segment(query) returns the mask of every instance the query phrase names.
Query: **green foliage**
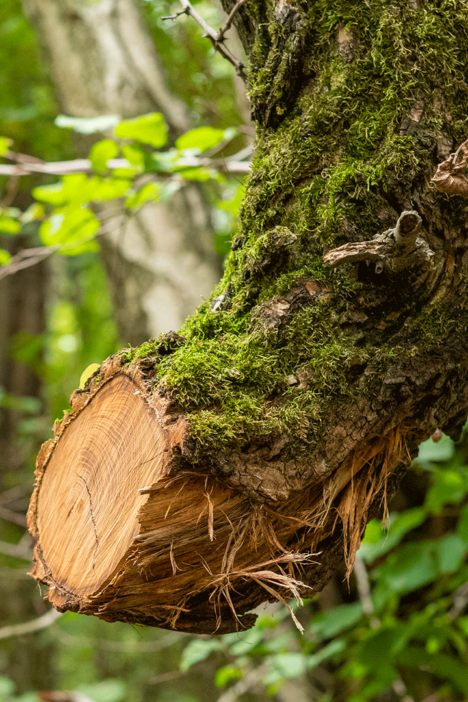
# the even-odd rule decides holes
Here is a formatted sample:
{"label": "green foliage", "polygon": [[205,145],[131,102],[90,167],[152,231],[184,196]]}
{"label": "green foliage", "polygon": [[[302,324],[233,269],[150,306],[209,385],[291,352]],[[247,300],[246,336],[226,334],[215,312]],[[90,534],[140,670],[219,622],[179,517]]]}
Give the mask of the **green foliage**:
{"label": "green foliage", "polygon": [[65,129],[69,129],[77,132],[81,134],[89,135],[105,131],[114,127],[120,123],[120,117],[116,115],[106,115],[90,118],[71,117],[64,115],[58,115],[54,122],[56,126]]}
{"label": "green foliage", "polygon": [[40,702],[39,696],[33,692],[20,695],[19,696],[15,695],[15,684],[11,679],[5,676],[0,676],[0,700],[3,702]]}
{"label": "green foliage", "polygon": [[191,130],[180,137],[176,140],[175,145],[179,150],[194,150],[197,154],[218,146],[224,141],[231,141],[237,134],[236,130],[232,128],[224,130],[218,129],[211,127],[201,127]]}
{"label": "green foliage", "polygon": [[[320,700],[344,699],[350,702],[366,702],[390,693],[396,683],[413,699],[420,699],[431,692],[447,700],[462,700],[468,693],[468,617],[461,614],[468,605],[465,583],[468,577],[468,517],[467,490],[459,487],[468,477],[468,429],[459,444],[455,445],[445,436],[441,444],[425,443],[420,447],[420,458],[413,464],[411,481],[418,480],[428,484],[422,503],[392,514],[388,529],[375,519],[369,523],[358,554],[368,569],[372,612],[360,601],[353,579],[344,604],[320,611],[321,595],[313,599],[306,609],[313,614],[307,622],[307,613],[296,612],[306,630],[302,638],[281,612],[269,618],[261,617],[254,628],[242,635],[222,636],[223,644],[214,650],[224,651],[225,661],[217,674],[216,680],[227,684],[232,670],[232,679],[255,669],[259,671],[258,679],[271,696],[290,678],[302,678],[315,686],[328,677],[329,683]],[[430,537],[431,523],[443,516],[452,526],[440,536]],[[201,641],[204,659],[209,651],[206,643]],[[439,496],[434,511],[434,493]],[[315,678],[315,668],[321,668]]]}
{"label": "green foliage", "polygon": [[167,143],[168,135],[167,128],[165,124],[163,116],[159,113],[150,113],[152,114],[142,115],[134,119],[122,120],[114,127],[114,133],[116,137],[128,139],[133,139],[144,144],[148,144],[154,148],[159,148],[163,146]]}
{"label": "green foliage", "polygon": [[[58,182],[34,187],[31,192],[36,200],[29,208],[28,214],[12,207],[0,213],[0,233],[11,235],[20,233],[22,224],[32,219],[41,220],[40,239],[44,245],[57,247],[58,253],[68,256],[75,256],[85,252],[97,252],[99,248],[96,238],[100,229],[100,223],[92,209],[93,204],[122,199],[129,216],[149,203],[168,199],[182,187],[183,181],[225,183],[226,179],[212,167],[186,165],[181,159],[199,154],[215,147],[222,148],[238,135],[234,128],[221,130],[213,127],[202,127],[191,130],[176,140],[176,147],[165,151],[153,151],[166,145],[168,138],[167,128],[161,113],[152,113],[124,121],[113,115],[96,118],[71,118],[61,115],[55,120],[58,126],[77,131],[82,134],[91,134],[113,126],[116,139],[105,139],[93,144],[88,157],[95,174],[77,173],[63,176]],[[231,212],[238,208],[240,198],[235,194],[239,187],[231,182],[228,193],[232,200],[232,205],[222,200],[222,194],[212,191],[214,207]],[[217,240],[224,254],[229,249],[222,243],[232,231],[234,220],[228,216]],[[121,155],[122,163],[110,170],[108,163]],[[138,178],[145,174],[155,179],[140,186]],[[0,265],[10,262],[6,251],[0,258]]]}

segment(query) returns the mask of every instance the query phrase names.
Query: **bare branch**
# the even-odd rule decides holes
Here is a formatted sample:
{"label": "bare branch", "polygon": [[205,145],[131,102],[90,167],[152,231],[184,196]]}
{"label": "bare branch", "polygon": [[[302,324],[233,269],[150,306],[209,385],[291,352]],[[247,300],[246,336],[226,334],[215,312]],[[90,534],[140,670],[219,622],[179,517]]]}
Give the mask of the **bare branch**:
{"label": "bare branch", "polygon": [[204,32],[204,37],[208,38],[216,51],[233,65],[238,75],[246,82],[247,79],[242,62],[234,56],[230,50],[224,46],[225,37],[225,33],[232,23],[233,18],[238,9],[243,5],[246,0],[239,0],[236,4],[229,16],[226,25],[221,29],[219,33],[215,31],[193,7],[189,0],[179,0],[184,10],[172,16],[161,19],[177,19],[180,15],[185,14],[190,16],[200,25]]}
{"label": "bare branch", "polygon": [[[82,239],[81,241],[70,244],[64,244],[51,247],[39,247],[31,249],[24,249],[14,256],[9,263],[0,267],[0,279],[14,274],[20,270],[30,267],[39,263],[53,254],[58,252],[72,249],[79,244],[85,243],[114,230],[126,217],[122,215],[119,217],[114,217],[111,221],[104,224],[96,234],[90,237]],[[0,517],[2,517],[1,510],[4,508],[0,507]]]}
{"label": "bare branch", "polygon": [[365,564],[362,558],[357,553],[356,555],[354,569],[359,596],[362,604],[364,613],[369,616],[372,615],[374,610],[371,595],[369,579]]}
{"label": "bare branch", "polygon": [[62,615],[54,609],[51,609],[45,614],[38,618],[28,622],[21,624],[6,626],[0,629],[0,640],[28,634],[36,632],[48,627]]}
{"label": "bare branch", "polygon": [[29,249],[25,249],[19,252],[13,257],[9,263],[0,267],[0,279],[24,269],[35,265],[46,259],[60,249],[59,245],[55,247],[38,247]]}
{"label": "bare branch", "polygon": [[18,558],[28,561],[31,561],[33,555],[29,548],[22,546],[19,544],[11,544],[7,542],[0,541],[0,553],[11,557]]}
{"label": "bare branch", "polygon": [[51,633],[59,640],[61,644],[74,647],[86,645],[91,645],[95,648],[102,650],[114,652],[133,653],[143,653],[156,652],[170,647],[184,639],[185,634],[176,632],[166,632],[159,640],[149,641],[116,641],[109,639],[99,639],[72,635],[66,632],[59,627],[53,627]]}
{"label": "bare branch", "polygon": [[465,608],[468,604],[468,581],[462,585],[453,593],[452,600],[453,605],[450,611],[448,616],[450,621],[454,621]]}
{"label": "bare branch", "polygon": [[30,488],[25,486],[19,485],[4,491],[0,495],[0,504],[7,504],[15,501],[26,496],[30,496],[31,492]]}
{"label": "bare branch", "polygon": [[[27,157],[20,161],[10,154],[9,159],[18,161],[14,164],[0,164],[0,175],[7,176],[14,176],[29,175],[34,173],[61,176],[79,173],[92,174],[94,170],[89,159],[78,159],[69,161],[49,162],[39,162],[31,157]],[[228,174],[245,174],[250,172],[252,164],[240,160],[199,158],[178,158],[177,167],[209,167]],[[111,159],[106,163],[109,170],[120,168],[128,168],[131,164],[125,159]],[[15,157],[26,156],[17,153]],[[31,158],[30,162],[25,159]]]}
{"label": "bare branch", "polygon": [[26,522],[26,518],[24,514],[21,514],[2,506],[0,509],[0,518],[11,522],[23,527],[27,526]]}
{"label": "bare branch", "polygon": [[217,41],[220,42],[224,41],[225,35],[232,25],[234,17],[240,8],[248,0],[238,0],[236,4],[231,11],[228,17],[224,26],[220,30],[218,34]]}

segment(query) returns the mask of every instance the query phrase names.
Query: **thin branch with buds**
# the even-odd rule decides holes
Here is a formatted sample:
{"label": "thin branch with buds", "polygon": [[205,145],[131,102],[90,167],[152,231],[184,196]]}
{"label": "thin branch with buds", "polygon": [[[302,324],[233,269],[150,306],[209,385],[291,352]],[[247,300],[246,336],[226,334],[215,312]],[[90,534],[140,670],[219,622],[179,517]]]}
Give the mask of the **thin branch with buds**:
{"label": "thin branch with buds", "polygon": [[224,44],[226,31],[231,27],[233,19],[238,10],[247,0],[238,0],[238,1],[229,15],[225,25],[219,32],[215,31],[193,7],[189,0],[180,0],[183,10],[173,15],[161,18],[164,20],[174,20],[184,14],[190,16],[200,25],[204,32],[203,36],[209,39],[214,49],[234,66],[237,74],[246,82],[247,79],[242,62],[234,56],[230,50]]}

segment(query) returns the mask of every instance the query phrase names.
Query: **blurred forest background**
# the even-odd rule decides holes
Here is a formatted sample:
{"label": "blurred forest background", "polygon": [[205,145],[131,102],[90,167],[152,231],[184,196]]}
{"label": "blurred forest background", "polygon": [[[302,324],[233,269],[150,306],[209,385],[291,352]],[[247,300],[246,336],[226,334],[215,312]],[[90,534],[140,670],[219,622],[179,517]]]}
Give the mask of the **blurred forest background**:
{"label": "blurred forest background", "polygon": [[[0,11],[0,291],[0,700],[83,702],[225,702],[274,699],[283,702],[394,700],[434,702],[468,699],[468,431],[457,446],[446,436],[427,441],[391,503],[389,523],[370,522],[349,585],[339,571],[322,593],[295,611],[306,632],[299,634],[286,610],[275,604],[262,606],[255,629],[221,637],[203,637],[106,623],[93,618],[50,611],[35,583],[27,575],[33,545],[25,529],[25,514],[32,485],[35,456],[86,369],[128,344],[136,345],[164,330],[178,329],[218,282],[233,237],[254,136],[244,85],[230,64],[215,52],[192,18],[161,19],[180,10],[180,4],[151,0],[1,0]],[[224,19],[216,0],[193,3],[211,26],[219,29]],[[74,162],[61,176],[48,174],[43,162]],[[231,28],[229,46],[240,57],[241,47]],[[34,174],[20,163],[36,164]],[[75,160],[89,157],[86,169]]]}

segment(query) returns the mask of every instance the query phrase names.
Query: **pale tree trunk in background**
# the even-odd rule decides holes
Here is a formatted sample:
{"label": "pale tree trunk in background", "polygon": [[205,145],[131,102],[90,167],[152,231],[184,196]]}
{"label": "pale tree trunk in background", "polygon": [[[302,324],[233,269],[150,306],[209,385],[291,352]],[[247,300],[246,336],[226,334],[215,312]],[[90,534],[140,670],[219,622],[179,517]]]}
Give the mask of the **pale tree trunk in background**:
{"label": "pale tree trunk in background", "polygon": [[[34,27],[48,61],[63,113],[79,117],[90,117],[107,114],[117,114],[126,118],[153,111],[163,112],[172,139],[189,128],[185,106],[167,90],[154,44],[134,0],[23,0],[23,6]],[[179,328],[183,321],[210,292],[220,277],[220,261],[214,251],[208,208],[197,185],[189,184],[173,197],[170,203],[158,203],[148,206],[126,224],[107,236],[102,245],[102,255],[110,283],[119,331],[123,341],[135,344],[162,331]]]}
{"label": "pale tree trunk in background", "polygon": [[[31,340],[45,332],[45,303],[47,284],[47,262],[42,262],[37,265],[0,280],[0,387],[16,398],[33,397],[41,400],[41,382],[37,376],[27,365],[14,359],[13,350],[15,339],[19,333],[28,335]],[[43,689],[53,686],[52,645],[41,642],[36,634],[29,634],[20,638],[2,642],[2,655],[0,661],[0,674],[4,674],[13,679],[20,693],[33,689]],[[12,408],[0,407],[0,493],[14,487],[28,486],[31,481],[27,463],[36,451],[41,438],[33,435],[19,439],[20,422],[24,419],[24,414]],[[0,575],[0,625],[21,623],[33,619],[48,610],[35,585],[31,586],[25,574],[25,570],[2,568]],[[1,246],[8,249],[13,253],[32,244],[28,236],[2,240]],[[24,529],[0,518],[0,540],[12,542],[12,530],[22,534]],[[3,506],[24,512],[24,505],[20,499],[12,503],[3,501]],[[28,358],[32,366],[41,361],[39,349],[36,358]]]}

